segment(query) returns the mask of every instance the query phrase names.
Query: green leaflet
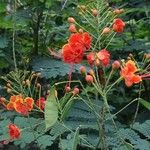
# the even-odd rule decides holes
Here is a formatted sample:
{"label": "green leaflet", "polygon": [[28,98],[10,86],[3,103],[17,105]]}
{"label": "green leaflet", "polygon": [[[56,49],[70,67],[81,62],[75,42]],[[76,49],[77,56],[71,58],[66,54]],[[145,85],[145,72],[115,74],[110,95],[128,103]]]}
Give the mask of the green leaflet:
{"label": "green leaflet", "polygon": [[149,102],[142,99],[140,99],[140,102],[143,106],[144,104],[144,108],[145,106],[149,111],[150,109],[150,103]]}
{"label": "green leaflet", "polygon": [[127,142],[124,142],[125,145],[128,150],[134,150],[134,149],[133,145]]}
{"label": "green leaflet", "polygon": [[72,148],[72,150],[76,150],[77,148],[77,147],[79,140],[79,127],[78,127],[75,132],[73,139]]}
{"label": "green leaflet", "polygon": [[50,89],[51,92],[47,99],[45,106],[45,118],[46,130],[47,130],[53,126],[56,122],[58,118],[58,110],[56,98],[55,93],[56,92],[54,87]]}
{"label": "green leaflet", "polygon": [[73,105],[75,100],[72,98],[70,98],[64,107],[62,113],[61,119],[64,120],[67,116],[69,111]]}

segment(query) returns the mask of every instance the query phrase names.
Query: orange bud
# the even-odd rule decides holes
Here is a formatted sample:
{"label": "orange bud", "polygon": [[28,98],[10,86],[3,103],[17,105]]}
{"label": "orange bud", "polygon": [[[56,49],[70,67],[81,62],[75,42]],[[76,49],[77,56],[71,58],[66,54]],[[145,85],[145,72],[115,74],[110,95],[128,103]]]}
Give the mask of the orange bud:
{"label": "orange bud", "polygon": [[95,18],[98,14],[98,11],[95,9],[91,11],[93,12],[92,13]]}
{"label": "orange bud", "polygon": [[126,58],[129,60],[131,60],[131,57],[129,56]]}
{"label": "orange bud", "polygon": [[89,71],[89,74],[92,76],[94,76],[95,73],[94,72],[91,68]]}
{"label": "orange bud", "polygon": [[116,9],[112,12],[116,15],[118,15],[124,12],[124,9]]}
{"label": "orange bud", "polygon": [[111,29],[109,27],[105,27],[102,32],[102,34],[106,34],[110,33]]}
{"label": "orange bud", "polygon": [[78,7],[83,10],[87,9],[86,8],[86,6],[84,5],[79,5]]}
{"label": "orange bud", "polygon": [[86,68],[83,66],[80,67],[80,72],[81,74],[85,74],[86,72]]}
{"label": "orange bud", "polygon": [[112,64],[112,68],[115,69],[119,69],[121,65],[120,66],[120,62],[117,60],[115,60]]}
{"label": "orange bud", "polygon": [[116,9],[112,12],[117,15],[118,14],[120,14],[120,10],[118,9]]}
{"label": "orange bud", "polygon": [[7,83],[7,87],[11,88],[11,84],[9,83]]}
{"label": "orange bud", "polygon": [[93,77],[90,75],[86,75],[85,79],[88,83],[92,83],[93,81]]}
{"label": "orange bud", "polygon": [[38,74],[37,72],[37,77],[41,77],[42,74],[39,72]]}
{"label": "orange bud", "polygon": [[68,92],[72,91],[71,90],[71,89],[68,85],[66,88],[65,86],[65,91]]}
{"label": "orange bud", "polygon": [[150,54],[145,54],[146,59],[150,59]]}
{"label": "orange bud", "polygon": [[83,29],[80,28],[79,31],[79,33],[83,33],[84,32]]}
{"label": "orange bud", "polygon": [[75,19],[72,17],[68,17],[68,22],[71,23],[75,23]]}
{"label": "orange bud", "polygon": [[74,24],[71,24],[69,27],[69,31],[73,33],[78,31],[76,29],[76,28]]}
{"label": "orange bud", "polygon": [[11,93],[13,91],[9,88],[7,88],[7,93]]}
{"label": "orange bud", "polygon": [[30,82],[28,78],[25,82],[26,82],[26,85],[30,86]]}
{"label": "orange bud", "polygon": [[123,13],[125,10],[124,9],[120,9],[120,13]]}
{"label": "orange bud", "polygon": [[24,81],[22,81],[22,85],[25,85],[27,83]]}
{"label": "orange bud", "polygon": [[41,86],[41,84],[39,83],[37,83],[37,88],[40,88]]}
{"label": "orange bud", "polygon": [[133,57],[133,53],[132,55],[130,52],[129,57]]}
{"label": "orange bud", "polygon": [[74,88],[73,93],[73,95],[75,95],[79,94],[79,88]]}
{"label": "orange bud", "polygon": [[1,97],[0,100],[1,103],[3,103],[7,100],[3,97]]}
{"label": "orange bud", "polygon": [[100,60],[98,59],[96,59],[96,63],[95,61],[97,67],[100,66]]}
{"label": "orange bud", "polygon": [[51,94],[50,93],[50,90],[47,90],[47,95]]}

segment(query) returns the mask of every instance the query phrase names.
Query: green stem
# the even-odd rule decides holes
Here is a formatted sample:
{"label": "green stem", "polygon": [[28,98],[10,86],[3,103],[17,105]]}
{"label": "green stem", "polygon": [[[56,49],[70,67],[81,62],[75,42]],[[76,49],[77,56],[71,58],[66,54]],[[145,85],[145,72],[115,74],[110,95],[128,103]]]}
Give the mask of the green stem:
{"label": "green stem", "polygon": [[112,88],[112,87],[122,80],[122,77],[119,78],[111,85],[110,86],[108,89],[108,91],[107,89],[105,93],[107,94]]}

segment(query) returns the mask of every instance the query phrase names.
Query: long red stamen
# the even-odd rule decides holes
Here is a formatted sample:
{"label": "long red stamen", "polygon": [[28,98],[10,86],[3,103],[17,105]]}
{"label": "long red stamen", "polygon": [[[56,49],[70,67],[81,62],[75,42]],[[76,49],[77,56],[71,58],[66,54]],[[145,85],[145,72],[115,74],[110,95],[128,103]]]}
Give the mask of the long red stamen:
{"label": "long red stamen", "polygon": [[145,74],[140,76],[142,77],[140,78],[145,78],[150,77],[150,74]]}

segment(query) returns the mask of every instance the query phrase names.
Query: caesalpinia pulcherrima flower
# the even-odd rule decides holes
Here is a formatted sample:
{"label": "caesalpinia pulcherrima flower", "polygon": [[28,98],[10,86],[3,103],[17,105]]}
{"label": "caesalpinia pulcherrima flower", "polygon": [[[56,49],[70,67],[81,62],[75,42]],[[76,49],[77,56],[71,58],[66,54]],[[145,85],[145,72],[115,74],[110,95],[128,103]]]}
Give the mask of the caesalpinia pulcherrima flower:
{"label": "caesalpinia pulcherrima flower", "polygon": [[62,53],[63,59],[65,63],[71,63],[69,64],[74,63],[72,64],[76,63],[80,63],[82,61],[83,57],[85,51],[91,47],[91,42],[92,40],[90,35],[86,32],[82,33],[75,33],[71,35],[68,41],[68,44],[65,44],[62,49]]}
{"label": "caesalpinia pulcherrima flower", "polygon": [[115,32],[119,33],[123,32],[125,25],[125,21],[124,23],[121,19],[117,18],[118,19],[114,19],[114,22],[113,27],[112,27]]}
{"label": "caesalpinia pulcherrima flower", "polygon": [[34,100],[32,98],[28,97],[27,96],[24,100],[21,95],[15,95],[10,97],[10,101],[7,105],[7,109],[10,110],[14,110],[19,113],[24,115],[28,115],[28,114],[33,108]]}
{"label": "caesalpinia pulcherrima flower", "polygon": [[21,133],[19,128],[14,124],[9,124],[8,128],[8,132],[11,139],[16,139],[20,138]]}
{"label": "caesalpinia pulcherrima flower", "polygon": [[101,62],[102,66],[106,66],[105,67],[109,64],[110,59],[110,55],[108,51],[105,49],[100,50],[98,53],[96,53],[92,52],[87,55],[87,60],[91,67],[92,66],[93,66],[95,61],[97,61],[97,60]]}
{"label": "caesalpinia pulcherrima flower", "polygon": [[139,70],[138,69],[136,66],[134,61],[130,60],[126,62],[124,66],[121,67],[121,72],[120,70],[121,77],[123,77],[125,81],[126,86],[130,87],[131,86],[134,84],[136,84],[142,81],[141,76],[140,76],[135,73]]}
{"label": "caesalpinia pulcherrima flower", "polygon": [[46,101],[44,97],[42,97],[36,101],[36,105],[40,108],[38,109],[44,110],[45,108],[45,103]]}

